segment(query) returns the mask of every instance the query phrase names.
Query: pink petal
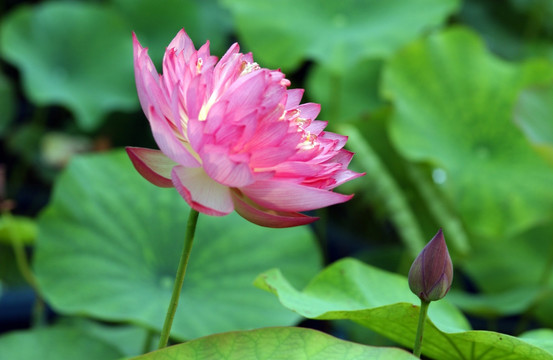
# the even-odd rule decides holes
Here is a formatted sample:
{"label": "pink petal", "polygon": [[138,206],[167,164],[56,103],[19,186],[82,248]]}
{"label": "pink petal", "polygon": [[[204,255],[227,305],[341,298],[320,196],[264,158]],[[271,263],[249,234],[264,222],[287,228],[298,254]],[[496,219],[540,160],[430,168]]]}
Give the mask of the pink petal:
{"label": "pink petal", "polygon": [[302,185],[290,182],[270,180],[259,180],[252,184],[240,189],[245,195],[261,206],[271,210],[291,212],[305,211],[320,208],[347,201],[353,197],[353,195],[345,195],[325,190]]}
{"label": "pink petal", "polygon": [[161,151],[172,160],[184,166],[191,167],[197,167],[200,165],[198,161],[190,151],[187,146],[189,144],[178,138],[177,129],[173,128],[170,123],[157,112],[153,105],[146,114],[149,120],[154,138]]}
{"label": "pink petal", "polygon": [[126,147],[127,153],[136,170],[147,180],[153,184],[160,187],[173,187],[173,184],[171,180],[171,171],[175,165],[178,165],[159,150],[155,150],[135,147]]}
{"label": "pink petal", "polygon": [[[237,151],[248,152],[251,144],[247,145],[254,139],[257,138],[256,132],[258,132],[260,123],[259,109],[254,109],[247,113],[235,111],[234,113],[227,113],[225,116],[225,121],[217,132],[217,139],[226,139],[230,144],[232,141],[232,150]],[[227,134],[232,132],[235,132],[237,136],[234,138],[229,138]],[[234,127],[234,128],[229,131],[229,127]]]}
{"label": "pink petal", "polygon": [[244,130],[250,128],[249,126],[235,125],[233,124],[223,123],[221,127],[216,131],[214,140],[216,144],[225,145],[227,146],[235,142],[243,136]]}
{"label": "pink petal", "polygon": [[320,136],[320,140],[325,139],[325,140],[335,142],[334,149],[338,150],[344,147],[347,141],[348,137],[346,136],[330,132],[323,132],[318,136]]}
{"label": "pink petal", "polygon": [[281,80],[284,79],[284,74],[278,71],[269,71],[266,75],[266,84],[265,88],[263,92],[263,99],[260,105],[266,109],[271,110],[280,105],[279,112],[277,118],[279,118],[284,110],[286,99],[286,88],[282,85]]}
{"label": "pink petal", "polygon": [[185,99],[185,105],[187,112],[189,118],[198,118],[202,106],[206,101],[206,94],[207,86],[203,80],[203,76],[199,75],[194,77],[191,82],[187,84],[187,87]]}
{"label": "pink petal", "polygon": [[234,81],[239,77],[241,70],[240,70],[242,62],[243,56],[242,54],[238,53],[239,47],[237,43],[234,43],[228,50],[219,62],[215,65],[214,72],[214,80],[215,82],[214,95],[217,99],[230,85]]}
{"label": "pink petal", "polygon": [[162,104],[157,104],[158,100],[163,100],[163,95],[160,88],[160,77],[153,63],[147,53],[147,48],[143,48],[140,44],[135,34],[133,32],[133,49],[135,77],[138,95],[144,113],[146,114],[151,105],[155,105],[159,106]]}
{"label": "pink petal", "polygon": [[233,43],[226,52],[220,60],[218,66],[217,64],[216,69],[223,71],[226,67],[226,63],[230,61],[233,56],[234,55],[239,53],[239,44],[237,43]]}
{"label": "pink petal", "polygon": [[245,162],[249,159],[233,159],[228,150],[223,147],[211,144],[207,144],[204,148],[202,153],[203,167],[207,175],[219,183],[229,187],[241,187],[251,184],[254,180],[253,174],[249,167],[249,163]]}
{"label": "pink petal", "polygon": [[202,59],[202,65],[200,70],[202,72],[206,70],[206,68],[209,68],[217,63],[217,57],[213,56],[211,56],[210,51],[210,43],[208,39],[205,44],[204,44],[198,49],[197,53],[198,55],[198,59]]}
{"label": "pink petal", "polygon": [[311,123],[306,129],[309,132],[318,136],[324,129],[327,125],[327,123],[329,122],[325,121],[316,120],[312,122]]}
{"label": "pink petal", "polygon": [[253,151],[271,146],[291,146],[286,140],[293,140],[297,145],[297,141],[301,138],[301,134],[297,133],[293,136],[288,133],[289,128],[289,124],[283,121],[273,122],[274,123],[266,122],[261,122],[256,130],[255,136],[251,138],[251,141],[244,145],[244,151]]}
{"label": "pink petal", "polygon": [[338,173],[333,179],[337,182],[328,189],[332,189],[346,182],[365,175],[367,174],[365,172],[361,173],[358,173],[347,169]]}
{"label": "pink petal", "polygon": [[306,177],[311,177],[319,175],[323,167],[321,164],[299,161],[288,161],[277,165],[273,167],[273,170],[276,171],[276,176],[287,178],[295,177],[296,178],[302,179]]}
{"label": "pink petal", "polygon": [[186,77],[185,63],[184,59],[181,54],[176,53],[176,49],[167,49],[164,55],[162,68],[163,70],[163,74],[162,76],[164,87],[167,93],[168,97],[174,97],[177,92],[178,94],[178,88],[176,85],[178,81],[182,81]]}
{"label": "pink petal", "polygon": [[202,168],[188,168],[181,166],[175,166],[170,174],[174,185],[179,193],[187,202],[192,208],[207,215],[220,216],[226,215],[233,211],[234,207],[231,195],[229,188],[216,182],[208,176]]}
{"label": "pink petal", "polygon": [[162,78],[158,73],[153,63],[147,53],[147,48],[142,48],[133,32],[134,64],[135,78],[138,95],[143,112],[147,115],[149,110],[152,106],[156,107],[156,111],[164,116],[165,119],[174,122],[172,110],[169,99],[172,95],[172,88],[176,84],[170,84],[162,87],[162,80],[168,81]]}
{"label": "pink petal", "polygon": [[167,49],[175,49],[177,53],[182,51],[185,59],[187,59],[190,55],[196,51],[194,45],[192,41],[187,34],[184,29],[181,29],[174,38],[168,46]]}
{"label": "pink petal", "polygon": [[226,110],[228,105],[228,101],[217,101],[210,109],[207,116],[205,123],[205,129],[203,130],[207,133],[212,134],[216,132],[221,126],[225,120]]}
{"label": "pink petal", "polygon": [[354,153],[350,151],[344,149],[340,149],[335,155],[331,160],[331,161],[336,162],[342,164],[345,169],[348,166],[354,155]]}
{"label": "pink petal", "polygon": [[160,87],[160,79],[151,60],[147,54],[147,50],[142,47],[133,33],[134,56],[136,84],[140,102],[144,112],[150,123],[153,135],[161,151],[171,159],[181,165],[194,167],[199,165],[198,161],[188,150],[186,146],[177,136],[181,136],[178,132],[173,115],[172,106],[168,104],[164,94]]}
{"label": "pink petal", "polygon": [[274,228],[281,228],[290,227],[308,224],[317,220],[317,217],[310,217],[301,213],[291,212],[277,212],[268,210],[264,210],[251,204],[237,191],[233,191],[232,196],[236,212],[247,220],[255,224],[262,226]]}
{"label": "pink petal", "polygon": [[227,100],[229,103],[229,110],[240,109],[240,108],[256,106],[260,104],[266,84],[266,74],[267,70],[259,70],[240,77],[230,85],[228,89],[222,94],[221,99]]}
{"label": "pink petal", "polygon": [[285,106],[285,110],[289,110],[298,106],[299,105],[304,92],[304,89],[289,89],[291,90],[287,90],[287,100]]}
{"label": "pink petal", "polygon": [[212,135],[206,134],[204,130],[207,125],[207,121],[201,121],[197,119],[189,119],[187,126],[187,137],[189,138],[192,149],[196,152],[202,149],[207,139],[215,137]]}
{"label": "pink petal", "polygon": [[284,162],[293,155],[297,151],[293,148],[287,147],[269,146],[257,149],[253,153],[252,151],[250,163],[253,168],[267,168],[275,166],[280,164]]}
{"label": "pink petal", "polygon": [[305,119],[314,119],[319,115],[321,107],[321,105],[316,103],[304,103],[306,104],[299,105],[296,109],[300,111],[300,113],[299,117]]}

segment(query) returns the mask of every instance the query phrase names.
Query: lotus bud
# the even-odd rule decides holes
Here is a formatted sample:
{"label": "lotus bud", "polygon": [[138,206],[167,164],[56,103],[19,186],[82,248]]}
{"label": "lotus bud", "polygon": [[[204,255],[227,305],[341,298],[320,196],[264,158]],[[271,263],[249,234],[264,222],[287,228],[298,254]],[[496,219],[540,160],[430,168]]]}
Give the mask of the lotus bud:
{"label": "lotus bud", "polygon": [[453,277],[453,268],[452,263],[441,228],[437,233],[416,258],[411,267],[408,276],[409,286],[412,292],[425,302],[435,301],[444,297],[450,289]]}

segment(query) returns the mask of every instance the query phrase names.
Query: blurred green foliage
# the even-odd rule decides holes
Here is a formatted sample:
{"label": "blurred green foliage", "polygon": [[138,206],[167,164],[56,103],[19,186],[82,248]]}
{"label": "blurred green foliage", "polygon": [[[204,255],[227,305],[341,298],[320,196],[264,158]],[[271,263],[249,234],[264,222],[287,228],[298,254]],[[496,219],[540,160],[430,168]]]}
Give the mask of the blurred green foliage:
{"label": "blurred green foliage", "polygon": [[[234,40],[263,67],[281,68],[292,81],[292,88],[306,88],[305,100],[322,103],[321,119],[329,120],[329,129],[350,136],[347,147],[357,153],[351,167],[368,175],[343,186],[343,192],[356,192],[353,201],[328,209],[314,229],[328,262],[349,254],[397,273],[406,274],[411,260],[441,226],[454,260],[456,274],[450,300],[479,324],[497,323],[500,331],[516,335],[530,327],[553,326],[553,50],[553,3],[548,0],[414,0],[410,1],[170,0],[159,2],[150,0],[50,1],[9,1],[1,4],[0,31],[0,162],[6,169],[6,179],[0,178],[0,207],[27,220],[1,233],[0,276],[5,297],[20,283],[11,244],[23,238],[29,252],[34,252],[35,217],[39,218],[38,240],[33,266],[40,285],[39,294],[63,316],[85,315],[112,323],[125,322],[157,330],[159,320],[143,304],[162,307],[166,296],[140,288],[144,278],[159,282],[162,271],[146,261],[161,264],[170,252],[157,237],[178,238],[184,225],[186,208],[179,196],[139,183],[123,156],[111,153],[79,158],[66,169],[66,165],[77,152],[96,152],[128,145],[154,147],[149,126],[140,109],[134,86],[131,32],[135,32],[160,70],[163,51],[180,28],[185,28],[198,47],[209,39],[213,54],[221,56]],[[275,236],[272,247],[238,261],[250,271],[239,274],[221,268],[215,248],[206,247],[205,263],[189,273],[203,298],[210,273],[229,287],[228,277],[243,275],[243,289],[249,288],[246,279],[273,266],[302,273],[302,266],[287,263],[312,248],[310,265],[318,255],[315,246],[286,251]],[[272,307],[256,308],[257,300],[251,300],[247,307],[239,307],[238,294],[231,294],[237,302],[226,310],[240,312],[239,318],[270,311],[273,316],[267,325],[297,321],[289,312],[278,312],[276,299],[264,298]],[[219,330],[263,325],[237,322],[201,312],[201,316],[211,317],[213,328],[200,322],[177,331],[180,338],[193,337]],[[41,338],[45,346],[66,346],[55,338],[67,329],[62,327],[50,335],[44,331],[4,335],[0,343],[18,347]],[[119,341],[135,353],[114,348],[107,341],[87,332],[86,345],[131,356],[140,350],[129,336]],[[550,333],[539,329],[525,340],[544,348]],[[143,212],[147,195],[160,204],[154,215]],[[223,236],[212,241],[223,249],[230,248],[233,240]],[[230,216],[220,226],[247,228]],[[314,274],[315,266],[298,279],[298,288]],[[128,287],[127,298],[139,302],[125,310],[124,291]],[[135,279],[108,276],[126,271]],[[257,242],[236,230],[245,241]],[[7,206],[6,198],[14,201],[16,207]],[[310,238],[306,227],[300,237]],[[110,282],[98,283],[100,274]]]}
{"label": "blurred green foliage", "polygon": [[34,6],[22,6],[12,12],[2,23],[1,51],[4,58],[20,68],[23,76],[23,86],[30,99],[38,105],[55,104],[66,106],[73,112],[81,128],[87,130],[96,128],[104,115],[114,109],[129,110],[135,108],[137,104],[132,84],[127,80],[133,76],[129,62],[119,61],[131,52],[132,46],[128,41],[127,29],[123,20],[109,8],[93,4],[66,2],[52,2]]}
{"label": "blurred green foliage", "polygon": [[553,117],[553,84],[549,83],[547,85],[525,89],[520,95],[515,110],[515,121],[533,145],[549,162],[553,163],[553,121],[549,120]]}
{"label": "blurred green foliage", "polygon": [[274,1],[236,0],[224,0],[223,4],[229,8],[233,14],[240,37],[261,61],[264,66],[292,71],[300,66],[302,61],[309,59],[329,68],[337,75],[343,75],[351,71],[358,62],[365,58],[380,58],[388,56],[400,47],[418,36],[427,28],[440,26],[448,15],[454,11],[458,5],[457,0],[380,1],[376,0],[312,1],[278,0]]}
{"label": "blurred green foliage", "polygon": [[8,123],[14,116],[16,106],[15,102],[15,96],[12,83],[1,71],[0,73],[0,135],[1,135]]}
{"label": "blurred green foliage", "polygon": [[516,96],[524,87],[550,80],[553,76],[553,67],[545,61],[529,61],[517,66],[502,61],[487,53],[477,36],[462,28],[452,28],[413,43],[399,52],[390,60],[384,73],[383,90],[394,103],[395,110],[391,119],[390,132],[394,145],[409,160],[426,162],[442,170],[446,178],[440,185],[455,206],[472,234],[489,238],[508,236],[550,218],[553,208],[553,194],[550,190],[553,179],[553,169],[537,156],[525,137],[514,124],[512,115]]}
{"label": "blurred green foliage", "polygon": [[109,359],[119,359],[123,354],[117,348],[73,327],[57,326],[46,329],[42,328],[35,329],[28,331],[15,331],[0,338],[0,345],[3,350],[0,359],[11,359],[15,360],[40,359],[48,360],[61,359],[81,359],[86,360]]}

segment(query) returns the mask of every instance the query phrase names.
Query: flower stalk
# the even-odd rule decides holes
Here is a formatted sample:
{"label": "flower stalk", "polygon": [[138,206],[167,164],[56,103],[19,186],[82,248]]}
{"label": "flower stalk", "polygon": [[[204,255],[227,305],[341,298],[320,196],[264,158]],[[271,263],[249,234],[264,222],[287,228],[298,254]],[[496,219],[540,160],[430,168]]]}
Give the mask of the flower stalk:
{"label": "flower stalk", "polygon": [[166,347],[168,343],[171,329],[175,314],[177,309],[188,262],[191,251],[195,233],[199,212],[193,209],[190,209],[185,237],[185,241],[179,264],[177,271],[170,303],[168,309],[158,345],[158,349]]}
{"label": "flower stalk", "polygon": [[419,317],[416,335],[415,342],[413,350],[413,354],[419,359],[422,351],[422,342],[424,329],[424,325],[426,321],[428,308],[430,303],[430,301],[421,300],[421,304],[420,308]]}
{"label": "flower stalk", "polygon": [[31,323],[33,327],[41,327],[46,324],[45,313],[45,304],[43,299],[35,277],[32,271],[25,251],[25,247],[18,233],[14,229],[13,222],[14,220],[11,212],[6,210],[7,211],[3,211],[3,215],[9,223],[8,228],[10,232],[10,239],[15,258],[17,268],[25,281],[33,290],[35,294],[35,302],[32,309]]}

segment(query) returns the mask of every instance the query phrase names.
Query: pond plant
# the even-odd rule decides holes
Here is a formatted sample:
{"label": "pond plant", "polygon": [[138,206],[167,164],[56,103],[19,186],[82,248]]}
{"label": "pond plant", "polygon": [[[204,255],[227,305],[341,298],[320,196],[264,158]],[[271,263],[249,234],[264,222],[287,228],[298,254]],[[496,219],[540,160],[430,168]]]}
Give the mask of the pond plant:
{"label": "pond plant", "polygon": [[553,28],[549,22],[553,9],[549,0],[508,1],[446,0],[381,1],[140,0],[70,1],[10,1],[0,9],[0,85],[0,359],[279,360],[436,359],[440,360],[553,359]]}

